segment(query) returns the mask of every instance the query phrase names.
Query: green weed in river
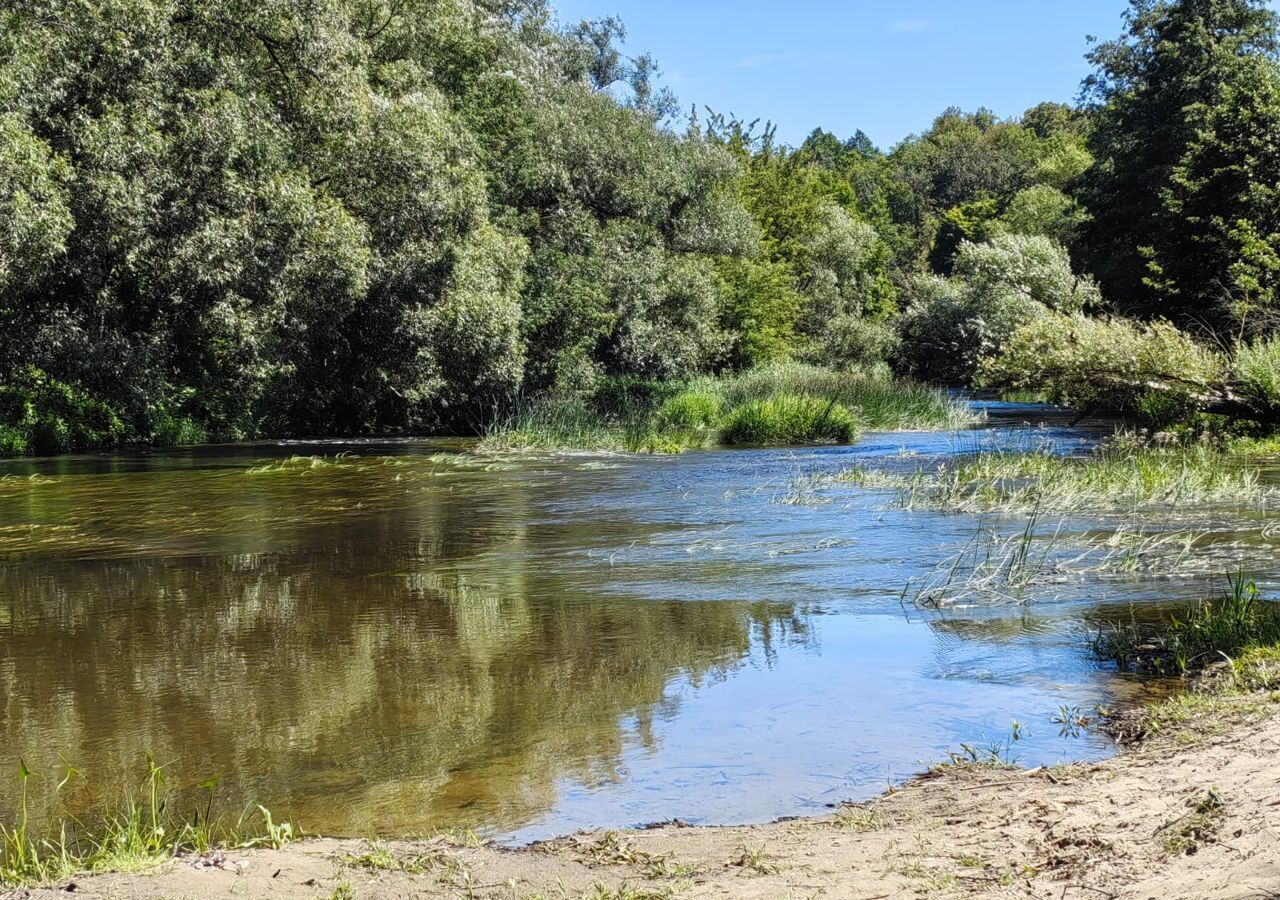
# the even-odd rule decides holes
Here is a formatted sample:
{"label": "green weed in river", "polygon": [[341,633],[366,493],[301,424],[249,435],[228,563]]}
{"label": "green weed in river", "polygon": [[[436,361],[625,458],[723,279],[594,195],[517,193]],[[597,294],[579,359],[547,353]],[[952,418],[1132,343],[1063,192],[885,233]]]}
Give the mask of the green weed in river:
{"label": "green weed in river", "polygon": [[870,489],[896,490],[895,507],[909,509],[924,507],[960,511],[1012,511],[1035,508],[1057,512],[1099,511],[1230,503],[1254,503],[1275,498],[1276,490],[1260,483],[1257,467],[1233,462],[1217,451],[1198,448],[1103,449],[1084,457],[1063,457],[1048,451],[1022,452],[983,452],[940,467],[934,472],[899,474],[861,467],[843,472],[839,480]]}
{"label": "green weed in river", "polygon": [[734,409],[723,426],[720,439],[727,444],[780,446],[822,443],[849,443],[859,431],[858,422],[853,413],[836,402],[795,395],[781,395],[770,399],[750,401]]}

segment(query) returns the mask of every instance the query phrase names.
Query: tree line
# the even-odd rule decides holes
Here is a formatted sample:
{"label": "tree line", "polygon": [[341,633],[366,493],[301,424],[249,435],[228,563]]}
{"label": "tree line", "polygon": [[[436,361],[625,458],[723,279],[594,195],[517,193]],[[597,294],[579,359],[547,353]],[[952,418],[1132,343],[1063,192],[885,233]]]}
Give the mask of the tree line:
{"label": "tree line", "polygon": [[1045,103],[1011,119],[950,108],[922,133],[885,152],[860,132],[847,140],[818,129],[798,148],[779,144],[771,128],[709,111],[684,113],[657,83],[653,59],[627,55],[617,19],[562,25],[544,0],[14,0],[0,9],[0,453],[47,452],[142,441],[164,443],[277,435],[484,430],[525,396],[596,391],[618,383],[675,380],[794,358],[839,367],[891,366],[899,374],[951,384],[1047,381],[1026,365],[993,365],[1029,325],[1078,341],[1087,331],[1069,322],[1106,315],[1170,321],[1188,341],[1264,350],[1280,323],[1280,32],[1263,0],[1132,0],[1121,37],[1091,47],[1094,70],[1076,104]]}

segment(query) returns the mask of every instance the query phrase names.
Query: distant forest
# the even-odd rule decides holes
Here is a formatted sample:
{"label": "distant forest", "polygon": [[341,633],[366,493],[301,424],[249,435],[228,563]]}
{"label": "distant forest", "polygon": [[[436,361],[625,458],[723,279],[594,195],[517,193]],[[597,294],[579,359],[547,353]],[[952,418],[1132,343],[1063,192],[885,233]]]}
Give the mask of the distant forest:
{"label": "distant forest", "polygon": [[685,107],[658,85],[655,61],[626,53],[617,19],[561,25],[547,3],[531,0],[14,0],[0,8],[0,453],[57,452],[138,442],[159,444],[303,434],[482,433],[526,397],[595,392],[621,382],[676,381],[792,359],[847,370],[889,367],[897,376],[952,385],[1033,388],[1070,403],[1132,408],[1159,417],[1201,410],[1274,421],[1280,397],[1280,127],[1280,31],[1262,0],[1133,0],[1119,37],[1088,49],[1093,68],[1076,105],[1044,103],[1012,119],[948,108],[926,130],[890,149],[817,129],[799,148],[779,144],[770,126]]}

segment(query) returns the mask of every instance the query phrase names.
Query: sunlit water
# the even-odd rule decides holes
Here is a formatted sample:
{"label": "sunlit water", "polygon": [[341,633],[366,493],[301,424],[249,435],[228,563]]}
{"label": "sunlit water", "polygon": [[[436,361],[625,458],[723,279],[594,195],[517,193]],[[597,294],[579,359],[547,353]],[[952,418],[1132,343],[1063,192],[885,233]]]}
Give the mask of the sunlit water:
{"label": "sunlit water", "polygon": [[[454,826],[479,827],[512,840],[676,818],[712,824],[763,821],[872,795],[960,747],[1005,741],[1015,719],[1026,727],[1011,752],[1025,765],[1104,755],[1110,748],[1099,736],[1063,737],[1051,719],[1060,708],[1123,703],[1135,689],[1089,657],[1084,639],[1101,609],[1169,598],[1197,586],[1165,581],[1071,582],[1029,604],[928,612],[902,600],[903,587],[965,546],[982,523],[970,516],[889,509],[884,495],[842,487],[808,498],[792,484],[799,477],[867,462],[913,467],[983,446],[1045,443],[1071,450],[1094,437],[1061,424],[1019,425],[1031,409],[1001,409],[989,428],[963,433],[874,435],[849,448],[696,452],[677,457],[592,456],[490,457],[468,454],[463,446],[427,442],[263,445],[6,463],[0,485],[0,744],[5,766],[24,756],[33,769],[52,775],[62,758],[84,774],[66,793],[69,805],[87,807],[139,782],[144,751],[151,749],[180,793],[218,775],[220,801],[235,808],[250,796],[313,832],[407,834]],[[294,454],[329,456],[326,465],[269,467]],[[0,813],[12,814],[16,779],[0,778]]]}

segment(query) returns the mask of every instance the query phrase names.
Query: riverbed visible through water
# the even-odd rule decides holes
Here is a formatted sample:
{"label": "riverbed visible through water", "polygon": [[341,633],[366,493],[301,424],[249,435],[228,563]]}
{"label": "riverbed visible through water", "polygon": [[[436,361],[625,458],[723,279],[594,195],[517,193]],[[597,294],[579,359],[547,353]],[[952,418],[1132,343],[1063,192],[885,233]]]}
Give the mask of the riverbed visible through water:
{"label": "riverbed visible through water", "polygon": [[849,447],[701,451],[673,457],[576,454],[485,456],[449,441],[275,443],[0,462],[0,557],[0,774],[0,819],[9,820],[16,804],[18,758],[50,780],[68,763],[79,772],[62,799],[85,810],[139,785],[150,750],[179,796],[193,799],[206,779],[218,776],[217,802],[238,810],[249,797],[312,833],[408,835],[467,826],[514,841],[671,819],[722,824],[819,813],[829,804],[869,797],[962,747],[1001,748],[1025,766],[1106,755],[1110,746],[1097,734],[1062,734],[1059,711],[1131,703],[1143,689],[1090,657],[1086,639],[1101,617],[1199,592],[1204,581],[1154,577],[1068,580],[1026,602],[923,609],[903,589],[943,565],[992,521],[970,515],[894,508],[883,493],[843,487],[808,496],[805,479],[860,464],[923,467],[981,447],[1048,445],[1070,453],[1098,438],[1034,407],[994,406],[987,426],[965,432],[874,434]]}

